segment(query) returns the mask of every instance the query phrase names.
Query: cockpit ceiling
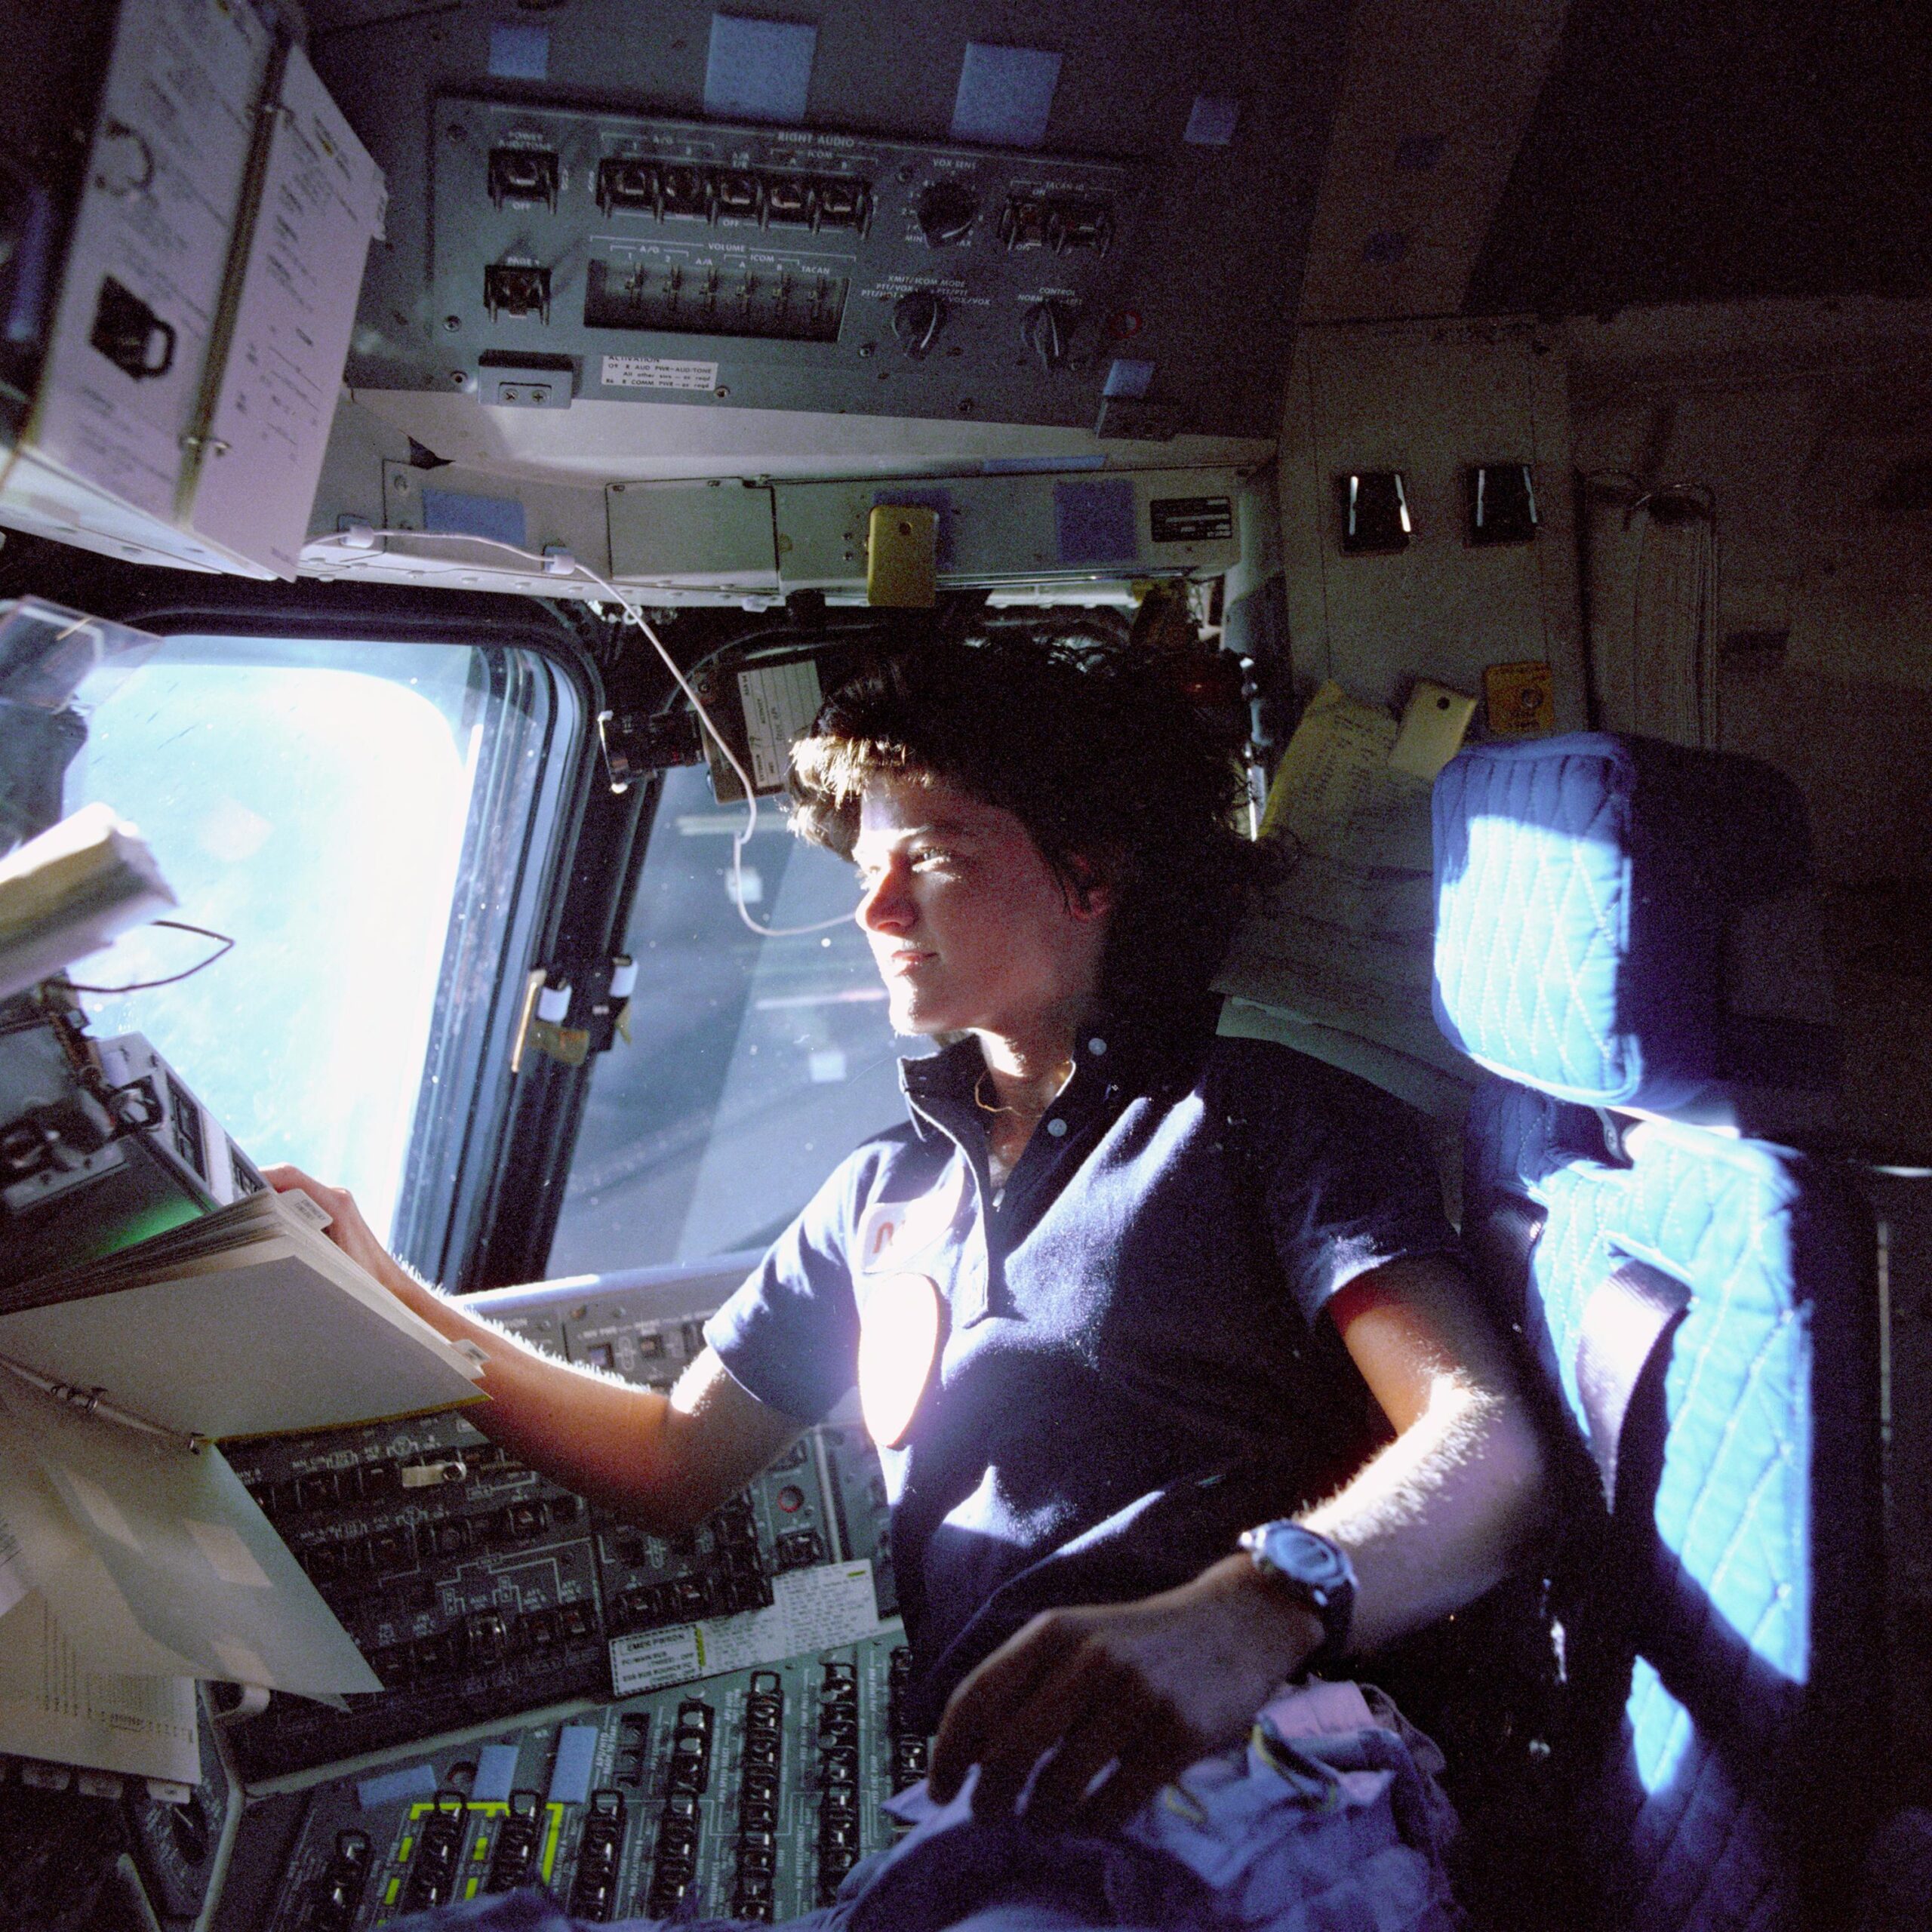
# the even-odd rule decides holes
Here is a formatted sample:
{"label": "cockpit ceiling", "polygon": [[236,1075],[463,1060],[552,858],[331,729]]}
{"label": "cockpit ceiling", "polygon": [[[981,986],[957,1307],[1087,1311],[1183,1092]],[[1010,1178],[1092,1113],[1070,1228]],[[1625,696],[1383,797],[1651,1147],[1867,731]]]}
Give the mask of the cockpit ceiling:
{"label": "cockpit ceiling", "polygon": [[[496,101],[589,147],[619,141],[614,115],[706,120],[715,23],[764,25],[777,15],[814,29],[801,132],[857,136],[867,163],[891,162],[873,198],[872,242],[899,235],[932,168],[918,143],[1035,149],[1041,156],[1131,164],[1131,218],[1115,238],[1104,299],[1068,289],[1076,329],[1063,378],[1041,385],[1038,365],[1057,358],[1021,328],[1031,310],[995,277],[991,311],[1005,332],[960,349],[987,292],[961,281],[944,340],[927,347],[855,274],[845,321],[823,341],[752,346],[734,381],[724,353],[710,391],[664,399],[688,405],[1031,423],[1091,432],[1113,358],[1148,365],[1139,392],[1163,412],[1159,434],[1272,438],[1348,35],[1346,0],[1211,0],[1183,8],[1167,0],[1069,0],[1019,11],[999,0],[909,6],[875,0],[719,7],[706,0],[554,0],[554,4],[410,5],[389,0],[308,0],[315,65],[389,177],[389,245],[373,252],[349,380],[359,391],[448,389],[460,365],[472,380],[482,326],[447,298],[451,288],[479,305],[502,210],[447,205],[463,177],[438,103]],[[955,134],[970,50],[1018,48],[1059,57],[1049,110],[1035,143]],[[603,321],[596,294],[623,272],[641,336],[667,298],[650,280],[670,274],[653,262],[587,264],[558,255],[549,332]],[[564,154],[564,195],[531,229],[529,254],[585,205],[579,163]],[[1003,240],[985,210],[971,246],[931,261],[983,272]],[[606,344],[556,343],[586,368]],[[711,120],[772,125],[755,111],[720,114],[713,98]],[[802,371],[795,395],[761,371]],[[614,341],[633,318],[614,309],[603,333]],[[479,139],[535,141],[490,122]],[[461,282],[443,265],[463,249]],[[596,232],[624,226],[606,211]],[[875,337],[872,360],[851,361]],[[478,171],[472,198],[487,203]]]}
{"label": "cockpit ceiling", "polygon": [[1574,0],[1557,60],[1524,135],[1471,285],[1470,312],[1586,315],[1651,304],[1856,295],[1915,298],[1932,293],[1932,16],[1914,5],[1823,6],[1804,0]]}

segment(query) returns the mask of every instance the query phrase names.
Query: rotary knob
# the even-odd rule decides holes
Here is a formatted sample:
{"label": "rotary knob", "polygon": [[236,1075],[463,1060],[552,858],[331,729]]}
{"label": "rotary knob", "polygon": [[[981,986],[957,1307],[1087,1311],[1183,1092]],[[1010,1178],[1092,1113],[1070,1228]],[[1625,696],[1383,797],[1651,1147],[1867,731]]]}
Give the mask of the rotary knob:
{"label": "rotary knob", "polygon": [[1023,323],[1023,340],[1048,371],[1057,371],[1066,361],[1076,316],[1073,306],[1063,301],[1049,300],[1038,303],[1028,310]]}
{"label": "rotary knob", "polygon": [[946,324],[948,312],[944,300],[931,291],[920,290],[909,292],[900,298],[893,309],[894,332],[908,355],[915,358],[924,356]]}
{"label": "rotary knob", "polygon": [[918,198],[914,213],[928,245],[939,247],[961,243],[967,238],[980,210],[977,198],[962,184],[941,181],[927,186]]}

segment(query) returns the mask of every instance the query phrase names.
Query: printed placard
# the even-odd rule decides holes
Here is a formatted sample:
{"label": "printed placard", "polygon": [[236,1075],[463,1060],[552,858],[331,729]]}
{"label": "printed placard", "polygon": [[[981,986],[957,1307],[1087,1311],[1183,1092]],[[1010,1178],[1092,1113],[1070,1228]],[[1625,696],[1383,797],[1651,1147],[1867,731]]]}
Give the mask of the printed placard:
{"label": "printed placard", "polygon": [[779,1662],[784,1659],[857,1641],[886,1627],[878,1618],[870,1560],[864,1559],[789,1571],[773,1578],[774,1603],[768,1607],[707,1621],[631,1634],[611,1641],[610,1654],[614,1694],[622,1697],[702,1678]]}
{"label": "printed placard", "polygon": [[815,660],[805,659],[771,667],[755,667],[739,673],[738,687],[746,729],[754,783],[759,789],[783,788],[789,768],[790,749],[794,740],[811,727],[823,703],[823,691]]}
{"label": "printed placard", "polygon": [[717,362],[663,358],[605,355],[601,359],[601,380],[604,386],[708,392],[718,386],[719,365]]}

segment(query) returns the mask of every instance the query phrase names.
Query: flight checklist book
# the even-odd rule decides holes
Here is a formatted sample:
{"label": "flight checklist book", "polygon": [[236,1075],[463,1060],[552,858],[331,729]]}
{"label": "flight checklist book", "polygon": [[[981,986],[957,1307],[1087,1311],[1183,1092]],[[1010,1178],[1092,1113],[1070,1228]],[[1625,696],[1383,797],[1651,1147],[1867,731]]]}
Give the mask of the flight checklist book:
{"label": "flight checklist book", "polygon": [[321,1429],[439,1411],[478,1398],[476,1360],[420,1320],[325,1238],[326,1214],[304,1195],[257,1193],[88,1264],[0,1287],[0,1752],[115,1774],[193,1783],[198,1759],[194,1680],[221,1680],[328,1700],[383,1687],[220,1454],[222,1439]]}

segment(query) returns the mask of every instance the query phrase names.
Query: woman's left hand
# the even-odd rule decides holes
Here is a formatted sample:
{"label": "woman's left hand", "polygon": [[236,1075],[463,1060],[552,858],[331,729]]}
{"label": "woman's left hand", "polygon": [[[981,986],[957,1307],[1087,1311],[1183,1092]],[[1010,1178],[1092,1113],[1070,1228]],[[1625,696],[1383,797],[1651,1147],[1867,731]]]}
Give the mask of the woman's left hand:
{"label": "woman's left hand", "polygon": [[972,1808],[983,1820],[1010,1816],[1036,1763],[1051,1749],[1054,1755],[1039,1771],[1025,1815],[1029,1826],[1100,1832],[1124,1821],[1198,1758],[1245,1737],[1257,1712],[1322,1641],[1320,1620],[1259,1574],[1245,1555],[1220,1561],[1186,1586],[1134,1603],[1054,1610],[1036,1617],[962,1682],[949,1700],[935,1744],[928,1783],[932,1798],[943,1804],[955,1795],[971,1764],[980,1767]]}

